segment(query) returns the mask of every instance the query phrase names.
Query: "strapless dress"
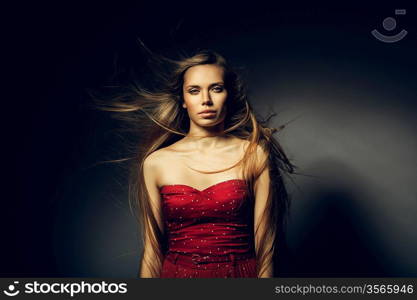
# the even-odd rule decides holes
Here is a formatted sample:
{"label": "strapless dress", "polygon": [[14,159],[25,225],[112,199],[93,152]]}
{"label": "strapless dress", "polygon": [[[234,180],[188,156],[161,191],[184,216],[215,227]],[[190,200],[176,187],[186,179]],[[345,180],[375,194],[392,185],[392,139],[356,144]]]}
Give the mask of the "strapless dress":
{"label": "strapless dress", "polygon": [[200,278],[257,277],[256,270],[256,261],[254,248],[253,225],[253,206],[250,201],[247,183],[242,179],[232,179],[217,183],[203,190],[199,190],[190,186],[182,184],[167,185],[160,187],[160,192],[163,206],[164,224],[167,232],[168,248],[162,264],[160,278]]}

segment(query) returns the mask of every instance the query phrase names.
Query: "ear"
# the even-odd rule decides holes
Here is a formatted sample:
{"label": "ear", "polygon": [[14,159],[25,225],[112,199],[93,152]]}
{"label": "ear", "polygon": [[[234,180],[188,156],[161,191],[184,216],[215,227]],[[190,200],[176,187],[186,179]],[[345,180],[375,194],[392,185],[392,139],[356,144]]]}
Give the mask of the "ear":
{"label": "ear", "polygon": [[182,107],[186,109],[187,108],[185,102],[183,102],[182,105]]}

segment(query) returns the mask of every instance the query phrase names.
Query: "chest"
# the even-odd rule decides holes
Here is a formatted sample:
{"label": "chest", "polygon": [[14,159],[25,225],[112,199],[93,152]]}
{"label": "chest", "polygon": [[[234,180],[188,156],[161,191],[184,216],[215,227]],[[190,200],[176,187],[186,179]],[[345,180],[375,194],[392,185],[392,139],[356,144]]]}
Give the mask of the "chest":
{"label": "chest", "polygon": [[177,219],[185,221],[187,220],[207,218],[234,219],[240,219],[245,218],[249,202],[247,184],[242,180],[227,180],[211,186],[203,190],[199,190],[187,185],[180,184],[163,186],[160,191],[162,197],[164,213],[167,219]]}

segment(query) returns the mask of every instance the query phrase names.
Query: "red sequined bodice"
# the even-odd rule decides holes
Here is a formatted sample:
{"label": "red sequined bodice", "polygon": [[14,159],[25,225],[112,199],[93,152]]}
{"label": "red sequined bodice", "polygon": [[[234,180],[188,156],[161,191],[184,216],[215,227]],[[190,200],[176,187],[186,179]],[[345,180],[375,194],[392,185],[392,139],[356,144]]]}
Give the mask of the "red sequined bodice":
{"label": "red sequined bodice", "polygon": [[248,188],[246,182],[241,179],[232,179],[220,182],[205,189],[201,190],[183,184],[167,185],[161,187],[160,191],[163,204],[163,211],[168,240],[169,252],[195,253],[203,255],[222,255],[232,253],[254,253],[252,214]]}

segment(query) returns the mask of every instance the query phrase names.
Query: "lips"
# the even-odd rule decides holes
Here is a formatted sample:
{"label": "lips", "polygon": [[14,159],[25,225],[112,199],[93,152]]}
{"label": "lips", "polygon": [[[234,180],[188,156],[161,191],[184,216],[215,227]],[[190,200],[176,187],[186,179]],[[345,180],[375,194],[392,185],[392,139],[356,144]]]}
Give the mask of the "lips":
{"label": "lips", "polygon": [[201,112],[200,111],[199,116],[201,116],[201,118],[206,119],[212,119],[216,118],[216,114],[217,115],[215,110],[205,110]]}
{"label": "lips", "polygon": [[216,111],[214,110],[205,110],[200,112],[199,113],[199,114],[203,114],[216,113]]}

